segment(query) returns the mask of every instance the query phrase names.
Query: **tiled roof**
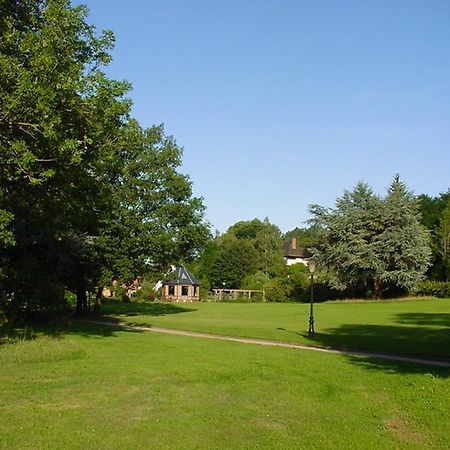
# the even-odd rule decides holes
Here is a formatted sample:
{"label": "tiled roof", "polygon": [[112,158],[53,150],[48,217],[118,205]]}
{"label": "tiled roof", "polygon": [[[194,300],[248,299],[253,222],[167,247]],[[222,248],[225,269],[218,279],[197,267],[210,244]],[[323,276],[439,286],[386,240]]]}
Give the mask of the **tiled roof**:
{"label": "tiled roof", "polygon": [[199,285],[199,282],[194,276],[187,268],[183,266],[179,266],[174,269],[169,278],[166,282],[167,284],[178,285],[188,284],[195,285]]}
{"label": "tiled roof", "polygon": [[312,253],[306,248],[300,247],[296,247],[294,248],[291,241],[284,243],[284,251],[283,253],[285,258],[302,258],[306,259],[312,257]]}

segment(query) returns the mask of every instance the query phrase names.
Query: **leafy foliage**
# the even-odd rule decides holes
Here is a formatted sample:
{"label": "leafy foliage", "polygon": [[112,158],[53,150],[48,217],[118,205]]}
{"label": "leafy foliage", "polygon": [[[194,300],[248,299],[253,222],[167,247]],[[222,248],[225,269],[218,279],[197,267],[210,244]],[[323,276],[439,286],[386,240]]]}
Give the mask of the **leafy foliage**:
{"label": "leafy foliage", "polygon": [[243,280],[257,273],[264,274],[264,278],[272,278],[285,268],[281,247],[281,231],[266,219],[262,221],[258,219],[250,221],[241,221],[230,227],[225,234],[216,238],[201,258],[202,274],[207,277],[212,287],[238,288],[243,286]]}
{"label": "leafy foliage", "polygon": [[440,298],[450,298],[450,282],[446,282],[431,280],[425,280],[420,282],[416,291],[418,295],[430,296],[434,296]]}
{"label": "leafy foliage", "polygon": [[204,207],[200,198],[193,197],[191,183],[187,176],[177,173],[182,153],[173,138],[165,135],[163,126],[157,126],[144,130],[133,120],[125,130],[123,135],[122,164],[118,173],[118,180],[112,186],[109,208],[109,214],[104,221],[100,236],[107,262],[106,266],[111,277],[130,282],[140,273],[150,270],[164,272],[171,264],[178,263],[182,258],[188,260],[193,258],[196,252],[208,236],[208,230],[203,222]]}
{"label": "leafy foliage", "polygon": [[147,261],[156,270],[184,257],[192,257],[208,233],[203,221],[203,207],[201,199],[193,197],[190,180],[177,172],[181,162],[181,150],[172,138],[165,135],[162,126],[144,129],[130,117],[130,101],[125,97],[130,88],[129,84],[108,79],[100,69],[111,60],[109,53],[115,42],[110,30],[99,33],[86,22],[87,10],[82,6],[72,7],[68,0],[44,0],[40,1],[2,2],[0,18],[0,188],[0,260],[3,267],[2,303],[6,310],[44,310],[51,304],[64,309],[64,290],[69,289],[78,295],[77,311],[81,314],[86,307],[86,291],[100,286],[106,278],[119,277],[127,282],[143,270]]}
{"label": "leafy foliage", "polygon": [[323,240],[321,229],[317,227],[311,226],[312,227],[303,228],[297,227],[287,232],[283,236],[284,240],[291,240],[295,238],[298,246],[308,248],[319,248]]}
{"label": "leafy foliage", "polygon": [[448,254],[448,226],[448,211],[450,203],[450,189],[446,192],[442,193],[435,197],[431,197],[427,195],[423,194],[419,196],[420,204],[420,208],[422,216],[422,222],[430,232],[432,237],[432,264],[427,274],[433,279],[442,281],[450,279],[450,264]]}
{"label": "leafy foliage", "polygon": [[239,239],[231,234],[223,238],[220,246],[220,250],[216,259],[211,269],[211,282],[214,287],[239,288],[242,280],[246,275],[254,273],[257,269],[257,261],[258,255],[252,242],[246,239]]}
{"label": "leafy foliage", "polygon": [[449,198],[445,209],[444,209],[440,218],[439,224],[434,233],[434,248],[436,256],[438,260],[438,264],[436,264],[436,271],[440,276],[441,279],[448,281],[450,278],[450,198]]}

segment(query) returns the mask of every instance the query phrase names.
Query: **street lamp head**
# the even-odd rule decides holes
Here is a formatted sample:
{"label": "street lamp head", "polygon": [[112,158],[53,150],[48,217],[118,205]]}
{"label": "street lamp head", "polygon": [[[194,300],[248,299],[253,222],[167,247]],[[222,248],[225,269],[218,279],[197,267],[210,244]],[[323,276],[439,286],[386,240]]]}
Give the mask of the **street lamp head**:
{"label": "street lamp head", "polygon": [[312,258],[310,259],[309,259],[307,263],[309,271],[312,274],[314,274],[316,267],[316,263],[314,259]]}

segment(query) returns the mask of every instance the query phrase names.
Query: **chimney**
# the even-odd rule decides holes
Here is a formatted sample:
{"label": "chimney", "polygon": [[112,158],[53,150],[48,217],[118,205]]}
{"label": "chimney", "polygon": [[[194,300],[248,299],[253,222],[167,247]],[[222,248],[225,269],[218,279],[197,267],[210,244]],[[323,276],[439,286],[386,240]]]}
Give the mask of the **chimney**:
{"label": "chimney", "polygon": [[291,243],[292,250],[293,249],[295,250],[297,247],[297,242],[296,238],[292,238]]}

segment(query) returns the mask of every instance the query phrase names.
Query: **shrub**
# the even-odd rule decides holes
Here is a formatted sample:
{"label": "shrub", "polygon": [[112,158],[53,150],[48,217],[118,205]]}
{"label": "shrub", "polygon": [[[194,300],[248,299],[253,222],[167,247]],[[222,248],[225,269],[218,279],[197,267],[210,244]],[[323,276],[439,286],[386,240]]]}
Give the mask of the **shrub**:
{"label": "shrub", "polygon": [[274,302],[284,302],[288,301],[288,295],[290,294],[289,289],[281,280],[277,279],[272,279],[270,285],[266,289],[266,297],[267,301]]}
{"label": "shrub", "polygon": [[155,291],[155,283],[152,279],[148,279],[144,278],[139,285],[136,292],[131,295],[131,300],[134,302],[143,302],[148,301],[152,302],[160,299],[161,294]]}
{"label": "shrub", "polygon": [[418,295],[433,296],[440,298],[450,298],[450,282],[434,281],[430,280],[426,280],[418,284],[418,288],[416,292]]}

